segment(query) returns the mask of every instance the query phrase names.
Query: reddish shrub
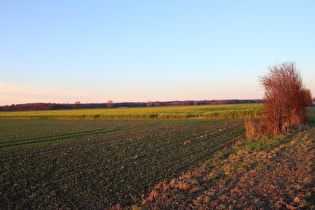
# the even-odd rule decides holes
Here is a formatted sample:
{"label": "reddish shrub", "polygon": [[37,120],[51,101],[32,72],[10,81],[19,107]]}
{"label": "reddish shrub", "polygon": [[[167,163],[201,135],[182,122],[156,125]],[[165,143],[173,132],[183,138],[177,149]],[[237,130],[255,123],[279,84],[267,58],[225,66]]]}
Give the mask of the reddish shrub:
{"label": "reddish shrub", "polygon": [[310,103],[311,96],[310,91],[304,88],[300,74],[297,72],[295,63],[290,62],[286,62],[279,65],[269,67],[269,73],[266,75],[260,78],[261,83],[265,89],[263,107],[263,117],[260,123],[253,124],[253,122],[247,122],[246,129],[246,136],[257,136],[282,133],[295,128],[301,127],[301,124],[305,123],[307,119],[306,108]]}

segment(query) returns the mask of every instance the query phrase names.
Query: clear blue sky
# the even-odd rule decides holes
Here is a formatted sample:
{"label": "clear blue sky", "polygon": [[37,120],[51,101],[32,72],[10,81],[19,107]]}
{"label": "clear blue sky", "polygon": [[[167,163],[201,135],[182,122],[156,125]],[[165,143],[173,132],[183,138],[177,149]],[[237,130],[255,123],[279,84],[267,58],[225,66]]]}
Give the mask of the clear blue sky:
{"label": "clear blue sky", "polygon": [[187,1],[181,0],[135,1],[82,1],[74,0],[34,1],[0,0],[0,105],[34,102],[74,103],[75,101],[88,102],[96,102],[149,101],[221,99],[251,99],[262,98],[263,89],[259,84],[259,76],[266,74],[268,66],[287,61],[295,62],[304,80],[304,84],[315,94],[315,0],[285,0],[243,1],[225,0]]}

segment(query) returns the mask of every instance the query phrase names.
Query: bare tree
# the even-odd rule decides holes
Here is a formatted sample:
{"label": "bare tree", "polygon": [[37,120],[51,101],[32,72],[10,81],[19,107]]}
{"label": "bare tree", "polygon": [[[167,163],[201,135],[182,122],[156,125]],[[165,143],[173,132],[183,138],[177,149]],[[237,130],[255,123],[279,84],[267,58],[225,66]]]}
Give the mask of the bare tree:
{"label": "bare tree", "polygon": [[269,73],[259,79],[265,90],[263,109],[263,115],[264,125],[267,133],[274,134],[281,133],[285,129],[290,126],[294,125],[298,125],[305,122],[307,118],[306,113],[307,99],[306,92],[307,92],[304,88],[300,74],[297,72],[295,63],[290,62],[286,62],[279,65],[269,67]]}
{"label": "bare tree", "polygon": [[81,105],[81,102],[79,101],[77,101],[75,102],[73,107],[76,109],[80,109]]}
{"label": "bare tree", "polygon": [[114,108],[115,106],[115,105],[112,100],[109,100],[107,103],[106,109],[107,108]]}
{"label": "bare tree", "polygon": [[269,72],[267,75],[260,77],[260,81],[265,90],[263,105],[263,116],[261,120],[245,120],[245,124],[246,130],[245,135],[247,138],[260,137],[266,135],[284,133],[293,130],[300,129],[307,119],[306,107],[311,105],[311,97],[310,90],[304,88],[300,74],[297,72],[295,63],[289,62],[285,62],[268,68]]}

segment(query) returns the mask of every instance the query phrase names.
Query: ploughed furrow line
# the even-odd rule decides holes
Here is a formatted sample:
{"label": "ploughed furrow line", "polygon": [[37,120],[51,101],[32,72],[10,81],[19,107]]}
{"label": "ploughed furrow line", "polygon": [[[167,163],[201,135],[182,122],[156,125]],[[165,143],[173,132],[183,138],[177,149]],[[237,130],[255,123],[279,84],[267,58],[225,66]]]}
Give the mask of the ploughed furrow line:
{"label": "ploughed furrow line", "polygon": [[101,134],[118,131],[120,129],[114,129],[110,130],[106,129],[96,129],[98,130],[93,130],[77,132],[73,133],[60,134],[47,136],[37,137],[36,138],[24,139],[17,141],[13,141],[2,143],[0,144],[0,148],[10,147],[14,146],[25,145],[29,145],[37,143],[52,141],[64,140],[65,139],[78,138],[86,136],[91,136]]}
{"label": "ploughed furrow line", "polygon": [[98,144],[103,142],[110,141],[118,140],[122,138],[121,136],[114,136],[106,138],[102,138],[95,140],[72,143],[63,144],[57,145],[50,147],[41,148],[34,150],[28,150],[21,152],[5,153],[7,154],[0,155],[0,158],[14,159],[16,158],[17,159],[21,157],[22,156],[29,156],[47,153],[58,151],[63,151],[63,150],[67,151],[73,149],[75,149],[79,147],[90,146],[94,144]]}
{"label": "ploughed furrow line", "polygon": [[[141,128],[143,126],[140,126],[135,130],[132,129],[131,133],[127,132],[128,133],[121,133],[119,132],[115,134],[115,132],[120,131],[120,128],[108,130],[109,129],[100,129],[74,133],[68,134],[56,135],[47,137],[32,138],[32,140],[39,139],[43,140],[32,141],[31,143],[35,143],[44,142],[43,139],[46,139],[46,141],[52,141],[69,139],[73,138],[74,139],[76,138],[94,136],[99,134],[114,133],[106,137],[102,137],[102,136],[95,138],[88,139],[84,141],[69,142],[65,144],[58,144],[51,146],[28,150],[24,150],[20,152],[15,152],[7,153],[0,155],[1,158],[5,158],[12,159],[19,158],[22,156],[30,156],[40,154],[48,153],[57,151],[61,151],[65,150],[65,151],[74,149],[83,148],[86,146],[90,146],[103,143],[112,141],[123,140],[123,141],[139,134],[139,127]],[[26,142],[19,144],[11,144],[7,146],[12,146],[26,145],[30,143],[30,142]],[[149,132],[152,135],[157,135],[158,131],[154,127],[153,131]],[[146,138],[143,135],[140,139]],[[0,148],[5,148],[1,144]],[[22,141],[26,141],[25,139]]]}

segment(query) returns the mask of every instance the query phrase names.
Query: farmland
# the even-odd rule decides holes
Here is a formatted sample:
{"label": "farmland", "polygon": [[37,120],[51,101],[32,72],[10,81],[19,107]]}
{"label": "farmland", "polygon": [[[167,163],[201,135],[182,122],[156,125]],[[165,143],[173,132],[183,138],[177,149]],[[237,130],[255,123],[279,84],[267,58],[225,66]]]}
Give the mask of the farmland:
{"label": "farmland", "polygon": [[191,106],[162,107],[129,108],[103,109],[93,109],[71,110],[45,111],[35,111],[13,112],[0,112],[0,119],[159,119],[163,120],[168,119],[218,119],[226,119],[255,118],[261,116],[261,104],[236,104],[234,105],[213,105]]}
{"label": "farmland", "polygon": [[141,203],[136,205],[142,209],[315,209],[315,126],[315,109],[309,108],[309,124],[304,127],[304,131],[295,132],[288,135],[283,134],[245,140],[236,142],[233,146],[217,152],[213,157],[197,167],[168,182],[161,182],[157,184]]}
{"label": "farmland", "polygon": [[[243,120],[236,119],[228,120],[82,120],[13,119],[8,120],[1,119],[0,124],[0,159],[1,169],[0,173],[1,185],[0,202],[3,208],[106,208],[120,203],[123,207],[142,200],[142,195],[146,195],[157,183],[174,178],[212,157],[215,152],[221,150],[236,141],[243,138],[244,129]],[[82,110],[73,110],[78,113]],[[155,107],[147,110],[153,111]],[[127,111],[132,109],[123,109]]]}

